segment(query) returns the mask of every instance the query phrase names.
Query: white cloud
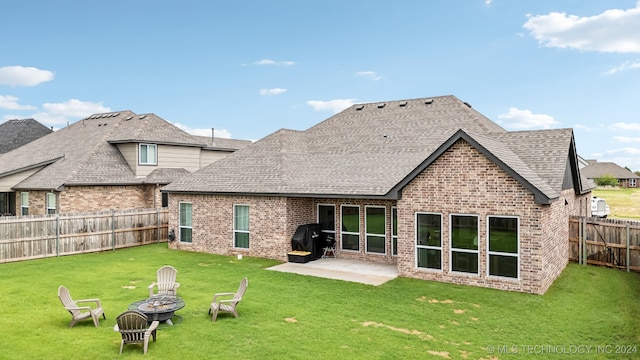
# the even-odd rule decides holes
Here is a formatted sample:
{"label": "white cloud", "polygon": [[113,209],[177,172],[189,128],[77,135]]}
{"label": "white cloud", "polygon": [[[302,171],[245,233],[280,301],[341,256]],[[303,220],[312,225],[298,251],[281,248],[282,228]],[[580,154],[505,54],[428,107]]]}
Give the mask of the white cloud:
{"label": "white cloud", "polygon": [[490,6],[492,4],[492,0],[485,0],[485,4],[488,6]]}
{"label": "white cloud", "polygon": [[504,119],[504,122],[507,127],[515,129],[523,129],[542,128],[547,129],[559,123],[551,116],[544,114],[534,114],[529,110],[521,110],[517,108],[510,108],[508,113],[498,115],[498,119]]}
{"label": "white cloud", "polygon": [[311,100],[307,101],[307,105],[311,106],[317,111],[322,111],[329,110],[337,113],[355,104],[356,99],[336,99],[328,101]]}
{"label": "white cloud", "polygon": [[9,95],[5,95],[7,96],[0,95],[0,109],[17,110],[31,110],[36,109],[35,107],[28,105],[20,105],[18,102],[19,98]]}
{"label": "white cloud", "polygon": [[55,74],[51,71],[38,69],[34,67],[12,66],[5,66],[0,68],[0,84],[12,86],[23,86],[27,87],[39,85],[39,84],[53,80]]}
{"label": "white cloud", "polygon": [[357,77],[358,76],[364,77],[375,81],[382,79],[382,77],[375,72],[373,71],[360,71],[356,72]]}
{"label": "white cloud", "polygon": [[[190,128],[189,126],[178,123],[172,123],[177,127],[186,132],[192,135],[203,136],[211,136],[212,128]],[[214,129],[214,133],[216,138],[224,138],[231,139],[231,134],[228,130],[222,129]]]}
{"label": "white cloud", "polygon": [[627,123],[617,122],[619,123],[615,123],[610,126],[610,129],[614,130],[635,131],[640,131],[640,123]]}
{"label": "white cloud", "polygon": [[614,136],[613,138],[616,142],[625,143],[633,143],[635,142],[640,143],[640,137],[632,137],[618,136]]}
{"label": "white cloud", "polygon": [[261,89],[260,92],[261,95],[278,95],[287,91],[286,89],[280,88],[274,88],[270,89]]}
{"label": "white cloud", "polygon": [[259,65],[266,65],[285,66],[291,66],[295,64],[295,62],[291,61],[276,61],[269,59],[263,59],[254,63],[254,64]]}
{"label": "white cloud", "polygon": [[528,15],[528,21],[523,25],[538,42],[548,47],[569,48],[587,51],[613,52],[624,53],[635,53],[640,52],[640,1],[635,7],[627,10],[613,9],[594,16],[583,17],[556,12],[552,12],[546,15]]}
{"label": "white cloud", "polygon": [[597,155],[598,161],[606,161],[613,162],[623,167],[627,167],[634,171],[640,170],[640,148],[630,147],[625,147],[623,148],[608,150],[603,153]]}
{"label": "white cloud", "polygon": [[101,113],[110,112],[111,109],[102,105],[102,103],[97,103],[82,101],[75,99],[71,99],[61,103],[46,103],[42,105],[42,111],[36,113],[30,116],[35,119],[44,124],[55,125],[65,125],[69,122],[83,118],[96,113]]}
{"label": "white cloud", "polygon": [[610,69],[605,72],[604,71],[604,75],[612,75],[619,72],[625,71],[631,69],[640,69],[640,61],[630,62],[632,61],[626,61],[626,62],[620,65]]}

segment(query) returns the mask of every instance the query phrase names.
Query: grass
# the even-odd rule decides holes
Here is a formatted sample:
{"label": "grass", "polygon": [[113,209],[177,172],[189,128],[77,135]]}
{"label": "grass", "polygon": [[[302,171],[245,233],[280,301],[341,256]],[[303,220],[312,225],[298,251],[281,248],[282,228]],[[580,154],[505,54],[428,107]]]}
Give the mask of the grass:
{"label": "grass", "polygon": [[610,207],[611,213],[608,217],[615,218],[622,218],[640,220],[640,188],[629,188],[625,189],[621,188],[598,188],[592,192],[593,195],[604,199]]}
{"label": "grass", "polygon": [[[377,287],[366,285],[264,270],[278,262],[256,258],[237,258],[167,249],[164,243],[109,252],[0,264],[0,286],[3,290],[0,321],[2,344],[0,359],[207,359],[399,359],[450,358],[454,359],[567,358],[566,354],[540,356],[541,347],[523,347],[537,345],[572,351],[572,346],[594,346],[590,358],[638,358],[640,350],[640,275],[611,269],[570,264],[545,295],[541,296],[403,278],[399,278]],[[143,357],[141,346],[128,345],[119,356],[119,335],[112,330],[116,316],[132,303],[148,296],[147,286],[155,279],[155,271],[166,263],[178,268],[179,293],[187,304],[180,312],[182,322],[172,327],[164,326],[158,331],[158,341],[149,345],[149,353]],[[70,317],[57,298],[58,285],[66,285],[75,299],[100,297],[108,318],[96,329],[89,320],[68,329]],[[243,276],[248,276],[249,286],[245,298],[239,306],[240,318],[222,315],[213,324],[207,311],[214,292],[234,291]],[[595,346],[631,345],[631,355],[595,354]],[[496,349],[507,350],[507,354],[496,353]]]}

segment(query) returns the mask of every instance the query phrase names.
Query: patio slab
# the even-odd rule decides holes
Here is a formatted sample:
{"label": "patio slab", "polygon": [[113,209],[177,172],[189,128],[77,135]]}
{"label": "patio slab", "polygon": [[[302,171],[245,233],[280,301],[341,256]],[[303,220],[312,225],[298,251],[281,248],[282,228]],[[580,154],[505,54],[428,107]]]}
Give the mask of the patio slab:
{"label": "patio slab", "polygon": [[319,259],[305,263],[297,263],[289,262],[267,268],[269,270],[292,273],[303,275],[320,277],[360,283],[378,286],[397,277],[397,268],[395,264],[380,264],[358,260],[326,258],[324,259]]}

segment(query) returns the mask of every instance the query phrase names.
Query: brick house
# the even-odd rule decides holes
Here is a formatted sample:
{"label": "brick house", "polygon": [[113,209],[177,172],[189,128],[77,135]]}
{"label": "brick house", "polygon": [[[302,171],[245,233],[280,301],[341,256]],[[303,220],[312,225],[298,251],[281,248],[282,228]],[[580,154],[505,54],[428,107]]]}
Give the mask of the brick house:
{"label": "brick house", "polygon": [[161,199],[160,188],[174,180],[204,167],[247,145],[250,141],[194,136],[187,133],[154,114],[139,115],[129,111],[93,115],[4,154],[0,155],[0,215],[40,215],[50,213],[89,212],[114,209],[166,207],[167,198]]}
{"label": "brick house", "polygon": [[581,173],[587,178],[593,180],[605,176],[610,176],[616,178],[618,181],[618,186],[625,188],[634,188],[640,186],[640,176],[627,169],[620,166],[612,162],[599,162],[596,160],[586,160],[588,164],[580,169]]}
{"label": "brick house", "polygon": [[168,246],[178,249],[229,255],[241,254],[287,261],[293,233],[300,224],[320,223],[325,233],[335,235],[339,257],[397,264],[399,276],[540,294],[546,291],[568,262],[568,219],[570,215],[590,215],[589,197],[593,184],[580,176],[572,129],[508,132],[453,96],[438,97],[355,105],[304,131],[280,130],[234,153],[212,165],[168,185],[162,191],[169,194],[170,228],[175,229],[178,238]]}

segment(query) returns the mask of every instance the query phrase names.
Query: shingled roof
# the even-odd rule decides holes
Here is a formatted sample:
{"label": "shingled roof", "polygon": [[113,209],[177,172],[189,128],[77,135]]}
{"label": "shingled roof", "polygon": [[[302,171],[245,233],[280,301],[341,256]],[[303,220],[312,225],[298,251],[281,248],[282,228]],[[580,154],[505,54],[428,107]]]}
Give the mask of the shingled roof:
{"label": "shingled roof", "polygon": [[640,176],[637,175],[629,170],[618,165],[612,162],[599,162],[590,160],[588,165],[581,169],[582,174],[588,178],[593,179],[601,177],[606,175],[610,175],[618,179],[640,179]]}
{"label": "shingled roof", "polygon": [[[454,96],[436,97],[355,105],[304,131],[282,129],[215,163],[165,187],[163,191],[174,192],[273,195],[323,197],[357,197],[398,199],[401,194],[402,187],[456,140],[464,138],[520,181],[535,194],[538,202],[547,203],[559,196],[570,160],[578,174],[572,129],[518,132],[508,132]],[[580,180],[575,180],[578,189],[582,190]]]}
{"label": "shingled roof", "polygon": [[50,133],[54,131],[33,119],[29,118],[30,119],[19,119],[9,120],[0,124],[0,154],[6,153],[26,144]]}
{"label": "shingled roof", "polygon": [[0,156],[0,177],[6,176],[27,170],[42,168],[12,188],[17,189],[58,189],[66,185],[123,185],[168,182],[189,172],[178,169],[153,172],[146,178],[137,178],[133,171],[115,144],[135,142],[147,142],[204,148],[208,146],[200,137],[191,135],[153,114],[138,115],[130,111],[123,111],[92,115],[69,126]]}

